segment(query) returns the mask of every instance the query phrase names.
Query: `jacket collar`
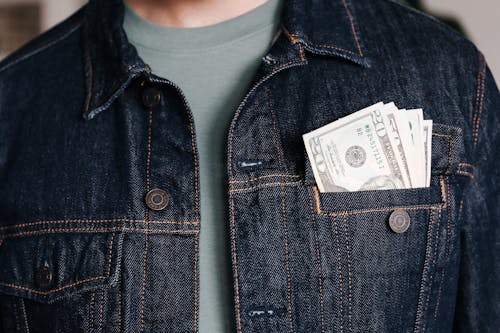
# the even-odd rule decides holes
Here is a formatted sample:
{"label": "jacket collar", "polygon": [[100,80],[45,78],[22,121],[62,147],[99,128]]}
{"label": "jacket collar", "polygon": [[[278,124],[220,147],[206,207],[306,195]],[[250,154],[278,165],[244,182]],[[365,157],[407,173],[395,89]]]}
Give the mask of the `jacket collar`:
{"label": "jacket collar", "polygon": [[[142,76],[150,76],[150,67],[142,61],[135,48],[128,40],[123,28],[124,10],[123,0],[90,0],[85,10],[84,35],[86,87],[86,99],[83,113],[84,119],[92,119],[95,115],[108,108],[112,103],[126,88],[135,77]],[[273,45],[270,53],[285,53],[285,58],[289,58],[292,51],[300,52],[300,58],[305,61],[302,49],[317,54],[340,57],[366,67],[370,65],[357,25],[352,6],[349,0],[285,0],[282,18],[282,28],[287,36],[288,44],[285,49]]]}

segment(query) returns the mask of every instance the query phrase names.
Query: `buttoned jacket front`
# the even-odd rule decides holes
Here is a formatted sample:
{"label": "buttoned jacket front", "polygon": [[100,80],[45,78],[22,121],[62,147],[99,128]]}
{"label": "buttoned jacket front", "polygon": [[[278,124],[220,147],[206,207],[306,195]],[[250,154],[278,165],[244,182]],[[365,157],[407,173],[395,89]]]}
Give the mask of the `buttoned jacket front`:
{"label": "buttoned jacket front", "polygon": [[[282,14],[281,33],[264,58],[227,131],[227,222],[230,232],[232,275],[235,311],[228,315],[236,332],[494,332],[499,326],[499,169],[498,164],[500,95],[484,59],[473,44],[430,17],[394,2],[382,0],[287,0]],[[122,27],[124,9],[121,0],[94,0],[59,25],[28,43],[0,63],[0,331],[7,332],[196,332],[198,328],[198,238],[203,229],[195,123],[183,92],[170,79],[155,75],[127,39]],[[379,101],[392,102],[403,108],[423,108],[425,118],[433,120],[431,187],[426,188],[330,193],[319,193],[301,135]],[[408,213],[410,227],[400,234],[391,230],[387,220],[395,210]]]}

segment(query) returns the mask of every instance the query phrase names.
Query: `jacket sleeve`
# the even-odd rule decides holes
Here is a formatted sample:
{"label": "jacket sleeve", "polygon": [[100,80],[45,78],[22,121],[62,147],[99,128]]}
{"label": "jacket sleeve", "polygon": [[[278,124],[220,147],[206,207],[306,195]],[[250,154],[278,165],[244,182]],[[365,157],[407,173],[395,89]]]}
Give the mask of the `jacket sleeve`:
{"label": "jacket sleeve", "polygon": [[476,83],[476,90],[472,98],[474,107],[470,128],[467,132],[472,134],[466,136],[467,144],[470,150],[471,163],[474,167],[472,176],[465,189],[459,211],[461,215],[460,240],[460,260],[459,275],[454,325],[454,332],[496,332],[500,326],[500,200],[499,194],[500,188],[500,93],[491,72],[482,55],[480,55]]}

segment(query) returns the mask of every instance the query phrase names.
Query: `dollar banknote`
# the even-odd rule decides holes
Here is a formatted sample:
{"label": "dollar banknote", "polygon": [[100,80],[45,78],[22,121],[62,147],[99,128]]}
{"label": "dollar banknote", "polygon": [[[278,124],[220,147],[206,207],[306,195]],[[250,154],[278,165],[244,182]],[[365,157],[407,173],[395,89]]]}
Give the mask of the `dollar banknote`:
{"label": "dollar banknote", "polygon": [[432,121],[423,121],[423,109],[404,110],[399,108],[393,103],[384,104],[380,102],[303,135],[304,143],[313,173],[320,192],[338,192],[413,188],[429,186],[430,180],[430,167],[432,131]]}

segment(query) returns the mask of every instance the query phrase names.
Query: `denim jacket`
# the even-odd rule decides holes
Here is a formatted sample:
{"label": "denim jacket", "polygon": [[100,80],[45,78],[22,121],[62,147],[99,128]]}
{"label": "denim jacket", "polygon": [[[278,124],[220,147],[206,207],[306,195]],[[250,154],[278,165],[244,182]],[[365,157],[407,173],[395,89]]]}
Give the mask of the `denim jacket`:
{"label": "denim jacket", "polygon": [[[227,217],[230,233],[232,278],[234,295],[234,313],[228,315],[236,332],[496,332],[500,326],[499,196],[500,94],[484,58],[474,45],[432,18],[394,2],[383,0],[287,0],[283,13],[281,34],[263,59],[245,98],[241,102],[227,131]],[[121,0],[94,0],[59,25],[28,43],[0,63],[0,332],[196,332],[198,328],[198,238],[204,222],[200,216],[199,173],[195,124],[185,96],[176,84],[155,74],[140,58],[122,30],[123,4]],[[301,135],[379,101],[392,102],[404,108],[423,108],[425,117],[434,121],[431,186],[427,188],[328,193],[318,191]],[[395,209],[407,211],[411,225],[404,234],[391,231],[387,220]]]}

